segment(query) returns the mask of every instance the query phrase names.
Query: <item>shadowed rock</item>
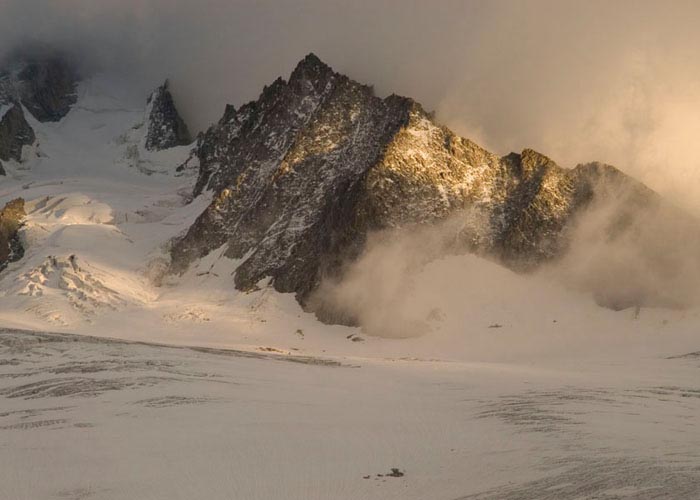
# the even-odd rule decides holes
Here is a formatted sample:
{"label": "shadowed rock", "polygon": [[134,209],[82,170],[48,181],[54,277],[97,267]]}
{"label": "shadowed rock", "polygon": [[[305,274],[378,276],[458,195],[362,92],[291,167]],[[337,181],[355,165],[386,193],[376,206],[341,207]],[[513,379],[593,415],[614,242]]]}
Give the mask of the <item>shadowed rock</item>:
{"label": "shadowed rock", "polygon": [[78,73],[73,64],[65,57],[59,54],[43,51],[35,53],[15,54],[0,73],[0,102],[7,103],[13,101],[19,102],[38,120],[42,122],[53,122],[61,120],[70,110],[77,100],[77,93]]}
{"label": "shadowed rock", "polygon": [[166,81],[163,85],[159,87],[149,96],[146,117],[147,132],[145,147],[149,150],[161,150],[191,143],[192,139],[188,129],[178,112]]}
{"label": "shadowed rock", "polygon": [[27,122],[21,105],[15,102],[0,118],[0,160],[7,161],[11,160],[22,161],[22,146],[34,144],[36,138],[33,129]]}

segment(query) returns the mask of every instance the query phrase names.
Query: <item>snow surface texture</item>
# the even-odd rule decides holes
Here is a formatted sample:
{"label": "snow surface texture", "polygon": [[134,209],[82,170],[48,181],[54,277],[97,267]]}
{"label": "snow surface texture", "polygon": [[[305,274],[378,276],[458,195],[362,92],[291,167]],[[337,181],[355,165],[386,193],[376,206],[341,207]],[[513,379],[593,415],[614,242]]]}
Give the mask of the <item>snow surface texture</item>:
{"label": "snow surface texture", "polygon": [[[23,500],[50,498],[110,499],[273,498],[451,499],[698,498],[700,494],[699,366],[698,311],[651,310],[615,312],[597,307],[590,297],[564,290],[540,277],[527,278],[473,256],[449,257],[427,264],[402,291],[398,308],[407,319],[428,325],[423,336],[399,339],[370,337],[358,329],[323,325],[301,309],[291,294],[279,294],[263,283],[248,293],[232,288],[231,275],[241,261],[224,257],[225,246],[193,264],[182,277],[167,276],[169,240],[183,233],[211,201],[204,194],[187,205],[197,172],[191,168],[175,171],[191,154],[187,146],[149,153],[143,146],[144,99],[120,95],[119,84],[96,78],[80,85],[78,103],[61,122],[41,123],[27,116],[38,143],[22,164],[7,162],[8,176],[0,180],[0,205],[21,195],[26,201],[25,256],[0,273],[0,498]],[[72,337],[67,332],[100,337]],[[149,343],[127,343],[106,337]]]}
{"label": "snow surface texture", "polygon": [[0,330],[0,395],[1,497],[20,500],[61,498],[101,500],[154,499],[424,499],[633,499],[654,498],[695,499],[700,495],[700,440],[694,431],[700,406],[698,355],[648,360],[644,366],[594,364],[576,372],[542,367],[389,359],[335,359],[195,348],[175,348],[68,335]]}

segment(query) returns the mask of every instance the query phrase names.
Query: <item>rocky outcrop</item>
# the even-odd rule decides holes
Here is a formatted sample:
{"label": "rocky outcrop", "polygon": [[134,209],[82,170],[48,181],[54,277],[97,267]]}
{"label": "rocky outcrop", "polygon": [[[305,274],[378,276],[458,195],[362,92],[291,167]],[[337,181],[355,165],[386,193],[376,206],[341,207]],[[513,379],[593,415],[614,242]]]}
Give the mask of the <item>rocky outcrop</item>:
{"label": "rocky outcrop", "polygon": [[190,144],[192,140],[188,129],[178,112],[166,81],[163,85],[154,90],[148,98],[145,123],[146,129],[145,147],[149,150],[162,150],[177,146]]}
{"label": "rocky outcrop", "polygon": [[26,120],[21,104],[13,103],[3,114],[0,108],[0,160],[5,161],[14,160],[18,162],[22,160],[22,148],[26,145],[30,145],[34,143],[36,138],[33,130]]}
{"label": "rocky outcrop", "polygon": [[241,260],[233,278],[238,289],[250,289],[266,277],[279,292],[295,292],[303,305],[324,277],[341,274],[343,263],[356,257],[362,250],[368,233],[376,230],[430,224],[456,217],[453,252],[481,252],[518,271],[526,271],[567,254],[576,218],[598,199],[627,199],[626,207],[617,208],[608,219],[617,221],[617,231],[624,231],[625,213],[659,202],[657,195],[610,166],[589,163],[571,170],[562,168],[542,154],[530,150],[499,157],[438,124],[414,100],[393,95],[384,99],[374,96],[372,89],[337,73],[311,54],[298,64],[288,81],[279,79],[264,89],[260,98],[237,109],[228,105],[221,120],[199,138],[196,148],[200,169],[194,195],[211,190],[214,200],[183,237],[173,245],[171,271],[181,273],[194,261],[223,246],[225,256]]}
{"label": "rocky outcrop", "polygon": [[4,208],[0,211],[0,271],[4,269],[9,263],[20,259],[24,254],[24,250],[21,244],[18,232],[24,218],[26,214],[24,208],[24,201],[21,197],[7,203]]}
{"label": "rocky outcrop", "polygon": [[41,52],[41,54],[23,55],[13,58],[0,73],[0,103],[20,102],[37,120],[44,122],[53,122],[58,121],[64,117],[75,103],[77,99],[77,90],[78,73],[68,59],[60,55]]}

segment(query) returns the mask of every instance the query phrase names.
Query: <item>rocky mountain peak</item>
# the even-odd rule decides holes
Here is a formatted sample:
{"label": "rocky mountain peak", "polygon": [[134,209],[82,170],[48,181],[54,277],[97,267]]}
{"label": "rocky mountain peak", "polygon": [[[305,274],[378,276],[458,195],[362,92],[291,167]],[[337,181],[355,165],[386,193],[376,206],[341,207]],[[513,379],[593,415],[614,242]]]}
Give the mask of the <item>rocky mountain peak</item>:
{"label": "rocky mountain peak", "polygon": [[163,84],[155,89],[150,95],[147,100],[146,119],[145,117],[146,130],[145,147],[149,150],[161,150],[191,143],[192,139],[189,131],[178,111],[169,88],[169,83],[167,79]]}
{"label": "rocky mountain peak", "polygon": [[36,140],[34,131],[27,121],[21,104],[17,102],[11,102],[11,103],[0,107],[0,160],[5,161],[14,160],[18,162],[22,160],[22,150],[25,145],[32,145]]}
{"label": "rocky mountain peak", "polygon": [[[265,171],[275,165],[294,140],[296,135],[313,117],[317,110],[347,79],[341,78],[314,56],[310,55],[296,67],[288,81],[279,78],[264,88],[258,100],[243,105],[238,110],[229,105],[219,123],[211,128],[198,140],[197,149],[201,167],[195,190],[196,195],[207,189],[218,191],[240,174],[240,170],[257,165]],[[219,169],[224,164],[231,164],[231,168]]]}
{"label": "rocky mountain peak", "polygon": [[[280,78],[264,90],[259,99],[236,110],[228,106],[224,117],[199,138],[196,153],[201,167],[194,195],[210,189],[214,200],[172,249],[171,272],[182,273],[194,261],[223,246],[224,256],[242,260],[232,278],[237,289],[251,289],[266,277],[279,292],[295,292],[301,303],[329,322],[354,322],[344,311],[321,309],[307,300],[325,278],[342,275],[345,264],[362,253],[368,233],[376,230],[427,225],[453,218],[462,220],[449,239],[456,242],[449,251],[476,252],[490,257],[515,270],[526,271],[564,256],[571,245],[571,229],[581,214],[608,189],[619,193],[619,185],[630,191],[629,201],[642,211],[648,189],[609,167],[593,164],[571,170],[560,167],[547,156],[530,149],[500,157],[440,125],[413,99],[394,95],[383,99],[374,95],[371,88],[338,74],[311,53],[298,64],[287,83]],[[614,208],[610,220],[630,220],[624,208]],[[651,290],[632,300],[655,301]],[[612,292],[602,302],[614,304],[622,302]]]}
{"label": "rocky mountain peak", "polygon": [[334,73],[333,69],[326,64],[313,53],[308,53],[297,65],[291,75],[289,81],[292,82],[296,82],[301,80],[316,81],[326,78]]}

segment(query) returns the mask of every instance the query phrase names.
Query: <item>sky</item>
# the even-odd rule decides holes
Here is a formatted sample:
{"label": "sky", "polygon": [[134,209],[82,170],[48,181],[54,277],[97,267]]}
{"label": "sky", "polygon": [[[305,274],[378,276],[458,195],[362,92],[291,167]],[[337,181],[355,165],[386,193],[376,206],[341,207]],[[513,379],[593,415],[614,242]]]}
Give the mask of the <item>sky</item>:
{"label": "sky", "polygon": [[601,1],[539,0],[516,1],[310,0],[299,1],[171,0],[0,0],[0,47],[6,50],[36,42],[71,52],[90,70],[127,74],[141,92],[169,78],[177,101],[192,129],[201,130],[219,118],[227,102],[238,106],[258,96],[263,86],[279,76],[287,77],[297,62],[311,51],[337,70],[363,83],[373,84],[378,95],[396,93],[411,96],[438,114],[436,119],[500,155],[532,147],[566,167],[593,160],[614,164],[698,215],[700,209],[700,159],[695,151],[695,137],[700,127],[700,61],[696,55],[700,40],[700,5],[696,2]]}

